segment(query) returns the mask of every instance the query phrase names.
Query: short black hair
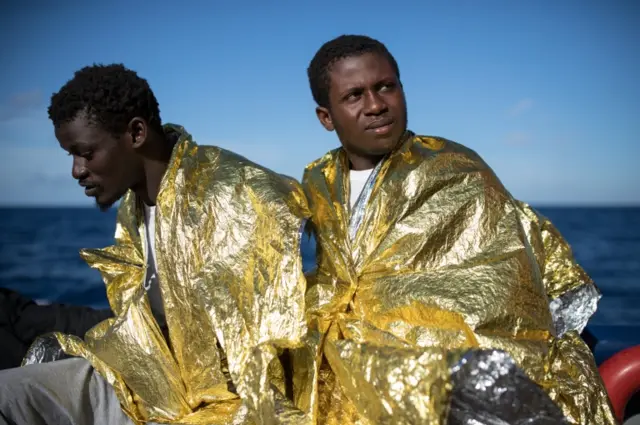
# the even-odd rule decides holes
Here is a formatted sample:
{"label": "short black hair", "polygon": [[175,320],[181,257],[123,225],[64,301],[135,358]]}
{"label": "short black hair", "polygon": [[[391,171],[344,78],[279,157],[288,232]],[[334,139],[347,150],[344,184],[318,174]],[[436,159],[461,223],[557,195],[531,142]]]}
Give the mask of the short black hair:
{"label": "short black hair", "polygon": [[327,42],[320,47],[311,61],[307,71],[311,91],[314,99],[319,106],[325,107],[329,108],[330,71],[332,66],[338,61],[345,58],[357,56],[367,53],[374,53],[379,54],[386,58],[392,66],[399,80],[400,74],[398,65],[395,59],[383,43],[370,37],[361,35],[342,35]]}
{"label": "short black hair", "polygon": [[119,136],[126,131],[127,126],[131,119],[138,117],[145,119],[150,127],[162,133],[162,127],[158,103],[147,81],[138,76],[136,72],[128,69],[123,64],[113,64],[107,65],[95,64],[83,68],[75,72],[74,77],[70,80],[56,93],[52,95],[48,113],[55,127],[59,128],[62,124],[72,121],[82,112],[86,113],[89,119],[106,131],[115,136]]}

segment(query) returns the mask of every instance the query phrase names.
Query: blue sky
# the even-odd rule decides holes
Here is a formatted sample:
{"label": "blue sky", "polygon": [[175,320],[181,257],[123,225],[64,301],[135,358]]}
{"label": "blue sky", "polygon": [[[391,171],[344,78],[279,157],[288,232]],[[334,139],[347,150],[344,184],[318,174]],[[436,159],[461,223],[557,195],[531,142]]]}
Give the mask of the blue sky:
{"label": "blue sky", "polygon": [[367,34],[383,41],[398,60],[408,100],[410,128],[417,133],[442,136],[472,147],[491,165],[508,189],[518,198],[537,204],[640,204],[640,53],[640,1],[551,0],[345,1],[202,1],[108,2],[8,0],[0,6],[0,55],[2,62],[0,85],[0,205],[92,205],[71,177],[71,159],[58,146],[46,114],[49,98],[80,67],[96,62],[121,62],[148,79],[160,103],[162,120],[183,124],[200,144],[217,144],[279,171],[300,178],[305,164],[338,145],[336,134],[325,132],[317,122],[306,76],[308,62],[323,42],[343,33]]}

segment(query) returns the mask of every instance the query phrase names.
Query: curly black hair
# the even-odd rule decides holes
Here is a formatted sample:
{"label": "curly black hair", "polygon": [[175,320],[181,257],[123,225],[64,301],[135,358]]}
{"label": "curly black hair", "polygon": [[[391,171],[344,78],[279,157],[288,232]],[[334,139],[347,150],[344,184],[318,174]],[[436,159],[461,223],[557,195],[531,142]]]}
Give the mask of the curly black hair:
{"label": "curly black hair", "polygon": [[399,80],[400,74],[398,65],[395,59],[383,43],[367,36],[359,35],[342,35],[325,43],[316,53],[311,61],[307,71],[311,91],[314,99],[319,106],[325,107],[329,108],[329,100],[330,78],[329,73],[333,65],[338,61],[345,58],[357,56],[367,53],[374,53],[379,54],[386,58],[392,66]]}
{"label": "curly black hair", "polygon": [[52,95],[48,113],[55,127],[59,128],[62,124],[72,121],[82,112],[86,113],[90,120],[106,131],[117,137],[126,131],[128,123],[135,117],[140,117],[146,120],[149,126],[157,131],[162,131],[162,127],[158,103],[147,81],[138,76],[136,72],[128,69],[123,64],[113,64],[107,65],[95,64],[83,68],[75,72],[74,77],[70,80],[56,93]]}

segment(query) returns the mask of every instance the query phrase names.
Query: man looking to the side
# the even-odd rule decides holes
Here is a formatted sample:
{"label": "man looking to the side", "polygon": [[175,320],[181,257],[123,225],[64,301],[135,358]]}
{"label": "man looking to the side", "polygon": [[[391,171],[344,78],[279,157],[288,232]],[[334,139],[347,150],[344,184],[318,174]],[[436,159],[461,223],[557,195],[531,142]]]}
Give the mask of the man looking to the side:
{"label": "man looking to the side", "polygon": [[[305,283],[299,253],[301,227],[309,213],[299,184],[228,151],[210,146],[198,146],[182,127],[161,123],[158,103],[147,81],[120,64],[83,67],[52,98],[49,112],[60,146],[73,157],[72,175],[102,210],[120,200],[114,246],[81,251],[82,257],[103,276],[113,317],[103,321],[88,331],[83,339],[58,333],[37,340],[27,354],[25,367],[0,371],[0,423],[23,424],[79,424],[170,423],[191,424],[272,423],[285,417],[296,423],[297,412],[285,398],[284,370],[278,356],[284,349],[298,346],[306,330],[303,313]],[[60,351],[75,358],[37,364],[43,359],[55,359]]]}
{"label": "man looking to the side", "polygon": [[[326,130],[336,132],[342,146],[308,165],[302,182],[312,214],[311,223],[317,242],[317,269],[308,275],[306,302],[309,327],[306,349],[293,353],[295,403],[323,423],[443,423],[460,408],[460,397],[481,395],[499,386],[500,367],[485,380],[479,380],[470,392],[456,392],[456,370],[473,360],[463,354],[487,350],[508,354],[530,379],[550,397],[571,424],[615,424],[611,409],[592,356],[579,334],[596,308],[599,291],[572,256],[570,248],[551,223],[528,206],[513,198],[488,166],[474,151],[443,138],[416,135],[407,129],[407,110],[398,64],[383,44],[366,36],[341,36],[321,46],[307,70],[319,121]],[[534,392],[528,391],[513,399],[514,387],[504,386],[488,404],[476,403],[473,414],[500,415],[501,407],[532,406]],[[513,423],[502,416],[499,423]]]}

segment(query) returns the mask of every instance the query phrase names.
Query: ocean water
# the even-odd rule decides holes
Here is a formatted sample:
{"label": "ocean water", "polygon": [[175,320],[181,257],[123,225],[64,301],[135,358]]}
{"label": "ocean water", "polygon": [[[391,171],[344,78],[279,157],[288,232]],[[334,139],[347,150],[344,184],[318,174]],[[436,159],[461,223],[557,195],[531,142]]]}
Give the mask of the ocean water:
{"label": "ocean water", "polygon": [[[115,226],[115,211],[102,212],[91,208],[2,208],[0,212],[0,286],[17,290],[26,295],[38,299],[98,307],[107,307],[104,287],[98,272],[89,268],[79,257],[78,250],[85,247],[103,247],[112,243]],[[602,361],[620,349],[640,343],[640,208],[539,208],[541,212],[552,220],[572,246],[576,257],[604,293],[598,310],[588,327],[599,340],[595,351],[597,362]],[[313,261],[311,252],[303,252],[305,262]]]}

